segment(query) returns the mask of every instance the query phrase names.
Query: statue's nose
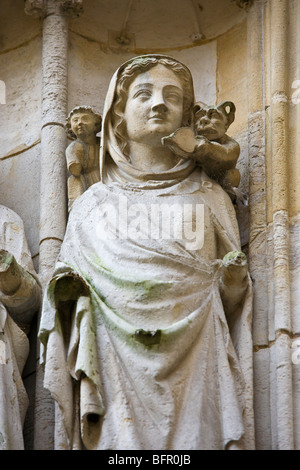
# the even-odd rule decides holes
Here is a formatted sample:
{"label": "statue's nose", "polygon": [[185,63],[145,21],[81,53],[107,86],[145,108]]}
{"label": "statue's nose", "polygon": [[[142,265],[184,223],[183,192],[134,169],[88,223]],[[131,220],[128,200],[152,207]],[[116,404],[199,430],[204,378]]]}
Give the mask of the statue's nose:
{"label": "statue's nose", "polygon": [[168,111],[167,110],[167,108],[165,104],[164,103],[161,103],[154,105],[152,108],[153,111],[164,112]]}
{"label": "statue's nose", "polygon": [[204,116],[200,119],[200,123],[203,125],[204,125],[208,124],[209,120],[207,117],[208,116]]}
{"label": "statue's nose", "polygon": [[160,112],[164,112],[168,109],[167,108],[164,98],[163,93],[159,91],[159,92],[154,93],[152,99],[152,110],[155,111]]}

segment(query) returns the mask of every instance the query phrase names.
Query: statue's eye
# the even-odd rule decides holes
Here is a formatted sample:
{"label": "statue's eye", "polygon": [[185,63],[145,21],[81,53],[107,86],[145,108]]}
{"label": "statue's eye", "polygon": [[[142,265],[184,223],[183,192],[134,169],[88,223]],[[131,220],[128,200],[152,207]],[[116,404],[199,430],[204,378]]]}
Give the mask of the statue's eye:
{"label": "statue's eye", "polygon": [[165,97],[167,100],[175,102],[179,102],[181,100],[181,96],[178,93],[174,92],[168,92]]}
{"label": "statue's eye", "polygon": [[151,94],[150,90],[144,89],[142,89],[140,90],[134,94],[134,98],[148,99],[151,95]]}
{"label": "statue's eye", "polygon": [[211,110],[208,112],[208,116],[211,120],[211,118],[218,118],[219,116],[217,111],[215,110]]}

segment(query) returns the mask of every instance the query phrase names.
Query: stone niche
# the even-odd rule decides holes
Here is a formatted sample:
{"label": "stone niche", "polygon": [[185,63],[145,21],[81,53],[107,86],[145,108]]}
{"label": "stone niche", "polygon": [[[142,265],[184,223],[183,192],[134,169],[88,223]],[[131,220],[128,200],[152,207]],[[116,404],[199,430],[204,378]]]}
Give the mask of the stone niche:
{"label": "stone niche", "polygon": [[[69,20],[67,112],[77,105],[91,105],[101,112],[109,81],[116,68],[127,59],[135,55],[154,52],[168,54],[184,62],[191,70],[194,80],[196,99],[214,104],[228,98],[236,103],[237,113],[231,131],[243,145],[246,129],[246,66],[241,66],[245,60],[246,34],[246,12],[230,1],[222,2],[216,0],[203,2],[176,0],[146,2],[102,1],[91,0],[83,3],[83,13],[78,17]],[[42,68],[42,20],[25,14],[23,0],[2,0],[0,13],[1,39],[0,45],[1,79],[6,85],[6,105],[1,105],[1,184],[2,202],[20,214],[24,221],[30,248],[38,266],[39,242],[39,196],[40,192],[39,161],[41,130]],[[122,32],[130,38],[129,44],[122,44],[119,37]],[[243,148],[239,164],[244,165]]]}

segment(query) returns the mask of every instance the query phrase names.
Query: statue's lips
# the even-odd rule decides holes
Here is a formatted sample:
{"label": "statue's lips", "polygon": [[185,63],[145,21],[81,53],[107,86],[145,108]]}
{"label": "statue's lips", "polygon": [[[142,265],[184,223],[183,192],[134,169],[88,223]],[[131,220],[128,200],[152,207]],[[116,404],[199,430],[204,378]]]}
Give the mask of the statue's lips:
{"label": "statue's lips", "polygon": [[161,121],[167,121],[167,120],[166,116],[160,115],[156,115],[152,116],[148,119],[151,120],[155,120],[163,122]]}
{"label": "statue's lips", "polygon": [[216,134],[217,131],[214,129],[207,127],[208,128],[204,127],[203,127],[198,130],[198,132],[201,134]]}

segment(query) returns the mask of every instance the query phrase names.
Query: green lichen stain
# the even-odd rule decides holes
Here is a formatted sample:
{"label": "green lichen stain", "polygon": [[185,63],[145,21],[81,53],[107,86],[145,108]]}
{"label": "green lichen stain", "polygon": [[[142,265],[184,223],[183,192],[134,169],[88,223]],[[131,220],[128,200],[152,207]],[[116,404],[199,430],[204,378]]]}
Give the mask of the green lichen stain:
{"label": "green lichen stain", "polygon": [[245,260],[247,259],[246,255],[242,252],[237,250],[233,251],[232,251],[226,254],[223,259],[223,263],[226,264],[233,260],[238,259]]}
{"label": "green lichen stain", "polygon": [[14,258],[13,255],[5,250],[1,250],[0,259],[0,268],[1,272],[5,272],[13,261]]}
{"label": "green lichen stain", "polygon": [[[163,336],[161,330],[148,331],[138,330],[126,320],[120,311],[111,305],[111,299],[105,295],[104,291],[101,290],[101,283],[98,282],[99,287],[94,284],[91,274],[81,273],[86,282],[90,286],[92,298],[92,304],[94,304],[94,310],[100,314],[95,317],[96,323],[103,322],[109,330],[113,331],[116,336],[133,348],[138,347],[138,343],[142,343],[148,347],[150,347],[160,344]],[[139,279],[130,273],[114,271],[109,267],[108,268],[100,257],[95,255],[88,260],[99,274],[111,282],[112,292],[114,287],[117,295],[120,288],[120,295],[125,295],[125,301],[138,302],[150,302],[152,299],[157,300],[165,291],[173,286],[174,283],[159,279],[150,280]],[[107,314],[100,304],[103,303],[112,312]]]}
{"label": "green lichen stain", "polygon": [[106,266],[105,266],[102,260],[99,256],[95,255],[93,258],[93,264],[94,264],[99,267],[103,269],[102,270],[108,273],[113,272]]}
{"label": "green lichen stain", "polygon": [[130,290],[134,293],[140,297],[144,297],[149,300],[154,299],[161,295],[166,289],[170,288],[170,283],[162,280],[157,279],[153,280],[143,280],[135,278],[131,275],[128,275],[128,277],[124,278],[124,273],[113,272],[112,270],[104,265],[102,259],[96,256],[95,255],[93,264],[101,268],[102,273],[106,278],[110,279],[117,288],[126,289]]}
{"label": "green lichen stain", "polygon": [[2,445],[5,441],[5,440],[2,433],[0,431],[0,445]]}

